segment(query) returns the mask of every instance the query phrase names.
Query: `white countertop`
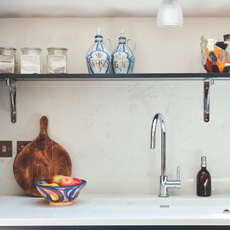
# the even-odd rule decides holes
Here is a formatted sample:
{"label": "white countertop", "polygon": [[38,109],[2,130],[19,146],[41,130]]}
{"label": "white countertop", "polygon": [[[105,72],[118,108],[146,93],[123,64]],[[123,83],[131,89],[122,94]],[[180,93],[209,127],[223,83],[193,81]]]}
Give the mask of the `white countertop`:
{"label": "white countertop", "polygon": [[160,198],[154,195],[111,195],[81,194],[70,206],[55,206],[49,205],[48,201],[43,198],[39,198],[27,196],[0,196],[0,226],[61,226],[65,225],[74,226],[111,225],[230,225],[230,214],[222,214],[225,209],[230,210],[230,196],[214,196],[205,198],[194,196],[173,196],[166,198]]}

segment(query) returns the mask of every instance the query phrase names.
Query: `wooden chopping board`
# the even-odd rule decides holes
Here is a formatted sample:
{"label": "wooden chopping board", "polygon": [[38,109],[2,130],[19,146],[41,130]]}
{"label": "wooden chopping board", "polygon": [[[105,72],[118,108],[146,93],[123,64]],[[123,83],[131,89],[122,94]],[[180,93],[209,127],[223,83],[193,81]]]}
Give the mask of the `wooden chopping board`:
{"label": "wooden chopping board", "polygon": [[32,142],[23,147],[17,155],[15,159],[13,168],[14,172],[14,176],[17,182],[23,190],[30,194],[34,196],[41,196],[36,187],[34,183],[36,181],[46,179],[56,174],[67,176],[71,176],[72,169],[72,165],[70,157],[68,153],[62,146],[50,139],[47,133],[48,119],[44,115],[40,120],[40,133],[38,137]]}

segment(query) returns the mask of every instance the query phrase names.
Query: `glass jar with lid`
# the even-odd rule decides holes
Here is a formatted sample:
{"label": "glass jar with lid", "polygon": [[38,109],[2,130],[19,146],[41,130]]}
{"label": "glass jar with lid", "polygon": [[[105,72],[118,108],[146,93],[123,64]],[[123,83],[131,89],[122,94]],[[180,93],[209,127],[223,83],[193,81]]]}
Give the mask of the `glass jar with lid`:
{"label": "glass jar with lid", "polygon": [[47,61],[47,73],[50,74],[58,74],[67,73],[67,53],[68,49],[66,48],[51,47],[46,50],[48,50]]}
{"label": "glass jar with lid", "polygon": [[42,71],[41,52],[42,50],[39,48],[30,48],[26,47],[21,49],[22,50],[21,61],[21,74],[40,74]]}
{"label": "glass jar with lid", "polygon": [[0,47],[0,73],[10,73],[15,74],[17,70],[16,52],[17,51],[16,48],[8,47]]}

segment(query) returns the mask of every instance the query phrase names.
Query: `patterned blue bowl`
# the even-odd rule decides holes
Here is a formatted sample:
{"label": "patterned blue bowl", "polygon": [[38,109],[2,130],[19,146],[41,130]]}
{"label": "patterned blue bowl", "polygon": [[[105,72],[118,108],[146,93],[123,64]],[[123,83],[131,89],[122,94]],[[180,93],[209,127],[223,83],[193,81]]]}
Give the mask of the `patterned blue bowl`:
{"label": "patterned blue bowl", "polygon": [[78,185],[68,186],[45,186],[41,184],[46,183],[47,183],[47,180],[44,180],[36,181],[35,184],[39,192],[45,199],[49,200],[49,203],[52,205],[68,205],[72,204],[74,199],[75,199],[80,195],[87,183],[86,181],[81,179],[82,184]]}

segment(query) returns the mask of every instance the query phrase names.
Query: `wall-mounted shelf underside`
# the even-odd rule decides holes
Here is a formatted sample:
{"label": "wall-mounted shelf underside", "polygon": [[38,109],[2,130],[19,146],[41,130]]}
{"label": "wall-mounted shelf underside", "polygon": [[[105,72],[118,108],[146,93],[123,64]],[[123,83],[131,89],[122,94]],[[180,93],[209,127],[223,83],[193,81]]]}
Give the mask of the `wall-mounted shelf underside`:
{"label": "wall-mounted shelf underside", "polygon": [[202,80],[204,83],[204,121],[207,122],[209,121],[210,91],[210,86],[214,84],[214,80],[230,80],[230,73],[147,73],[145,74],[1,74],[0,80],[5,81],[10,90],[11,110],[11,120],[14,124],[17,120],[17,105],[16,101],[17,89],[17,82],[20,81],[158,81],[163,80],[168,81],[179,80]]}
{"label": "wall-mounted shelf underside", "polygon": [[203,80],[209,78],[213,78],[216,80],[230,80],[230,73],[137,73],[133,74],[0,74],[0,80],[6,80],[7,78],[11,80],[22,81],[139,81],[170,80]]}

